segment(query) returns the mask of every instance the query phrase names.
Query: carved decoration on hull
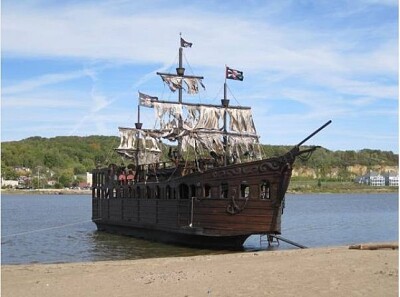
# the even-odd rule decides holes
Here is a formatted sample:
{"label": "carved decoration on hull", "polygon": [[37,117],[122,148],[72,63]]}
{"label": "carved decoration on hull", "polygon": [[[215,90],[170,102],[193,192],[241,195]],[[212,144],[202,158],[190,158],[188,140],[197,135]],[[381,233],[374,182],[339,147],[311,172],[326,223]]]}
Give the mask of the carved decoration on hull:
{"label": "carved decoration on hull", "polygon": [[268,161],[264,162],[259,165],[254,164],[256,165],[234,168],[214,171],[211,175],[215,178],[220,177],[231,177],[235,176],[252,174],[263,173],[270,171],[281,171],[282,168],[285,163],[284,163],[277,159],[277,160]]}

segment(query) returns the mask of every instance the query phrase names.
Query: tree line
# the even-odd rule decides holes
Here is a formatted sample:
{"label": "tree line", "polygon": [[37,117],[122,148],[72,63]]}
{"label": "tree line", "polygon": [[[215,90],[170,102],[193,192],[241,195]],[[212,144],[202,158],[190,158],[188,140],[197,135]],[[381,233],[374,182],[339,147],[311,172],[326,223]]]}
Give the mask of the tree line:
{"label": "tree line", "polygon": [[[35,170],[40,170],[42,175],[51,178],[56,179],[58,183],[64,186],[69,184],[73,181],[75,176],[83,174],[90,171],[97,166],[103,166],[110,163],[120,164],[124,162],[122,158],[114,152],[114,148],[118,147],[120,141],[118,137],[112,136],[89,136],[85,137],[71,136],[61,136],[52,138],[32,137],[20,141],[2,142],[1,153],[2,175],[4,179],[17,179],[22,173],[14,168],[30,168],[32,176]],[[377,165],[398,166],[398,155],[390,151],[384,151],[369,149],[365,149],[358,151],[347,150],[345,151],[331,151],[324,148],[320,148],[314,152],[312,156],[306,161],[298,159],[296,161],[298,165],[329,171],[330,168],[337,167],[341,168],[352,165],[356,165],[373,166]],[[261,145],[265,156],[270,157],[279,156],[289,151],[293,147],[287,146],[283,146]]]}

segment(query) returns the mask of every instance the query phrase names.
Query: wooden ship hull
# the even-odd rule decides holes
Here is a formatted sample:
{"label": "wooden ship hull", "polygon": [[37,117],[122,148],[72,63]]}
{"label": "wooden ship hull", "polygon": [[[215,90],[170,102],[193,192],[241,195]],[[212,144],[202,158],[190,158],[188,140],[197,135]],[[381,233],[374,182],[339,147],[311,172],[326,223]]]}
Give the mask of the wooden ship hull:
{"label": "wooden ship hull", "polygon": [[[162,180],[163,176],[155,171],[142,176],[146,181],[116,185],[111,179],[108,168],[93,170],[93,208],[92,219],[100,230],[152,240],[198,247],[230,249],[241,249],[245,240],[252,234],[281,234],[281,217],[284,206],[284,196],[289,183],[294,159],[289,159],[285,157],[268,159],[246,163],[208,169],[203,172],[195,172],[179,177]],[[179,176],[180,166],[176,172]],[[162,167],[159,172],[164,172]]]}

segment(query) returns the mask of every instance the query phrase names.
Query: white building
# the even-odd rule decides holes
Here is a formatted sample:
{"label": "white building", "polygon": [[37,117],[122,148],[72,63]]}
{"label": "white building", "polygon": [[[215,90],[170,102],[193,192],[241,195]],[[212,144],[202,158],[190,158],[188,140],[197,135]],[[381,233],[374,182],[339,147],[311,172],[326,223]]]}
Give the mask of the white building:
{"label": "white building", "polygon": [[385,177],[379,174],[374,173],[370,173],[369,182],[370,185],[373,186],[385,186]]}
{"label": "white building", "polygon": [[16,180],[4,180],[2,177],[1,180],[1,187],[10,187],[14,188],[18,187],[19,182]]}
{"label": "white building", "polygon": [[390,186],[398,187],[399,183],[399,177],[398,173],[389,173],[386,177],[386,183],[389,187]]}
{"label": "white building", "polygon": [[357,182],[361,184],[367,184],[371,186],[377,186],[375,187],[385,186],[386,182],[386,177],[378,173],[371,171],[369,173],[360,177],[356,179],[356,183]]}
{"label": "white building", "polygon": [[92,173],[88,172],[86,172],[86,183],[90,186],[92,186]]}

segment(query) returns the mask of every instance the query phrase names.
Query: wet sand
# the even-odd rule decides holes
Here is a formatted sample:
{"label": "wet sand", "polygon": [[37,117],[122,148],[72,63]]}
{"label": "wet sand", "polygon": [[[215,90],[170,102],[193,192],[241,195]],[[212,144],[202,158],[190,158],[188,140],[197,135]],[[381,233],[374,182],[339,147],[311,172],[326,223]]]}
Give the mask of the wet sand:
{"label": "wet sand", "polygon": [[120,261],[111,261],[84,263],[15,265],[2,265],[2,296],[8,297],[31,296],[51,297],[58,296],[83,296],[88,297],[117,296],[231,296],[347,296],[398,296],[398,250],[387,249],[369,250],[357,250],[346,247],[275,251],[264,251],[229,254]]}

